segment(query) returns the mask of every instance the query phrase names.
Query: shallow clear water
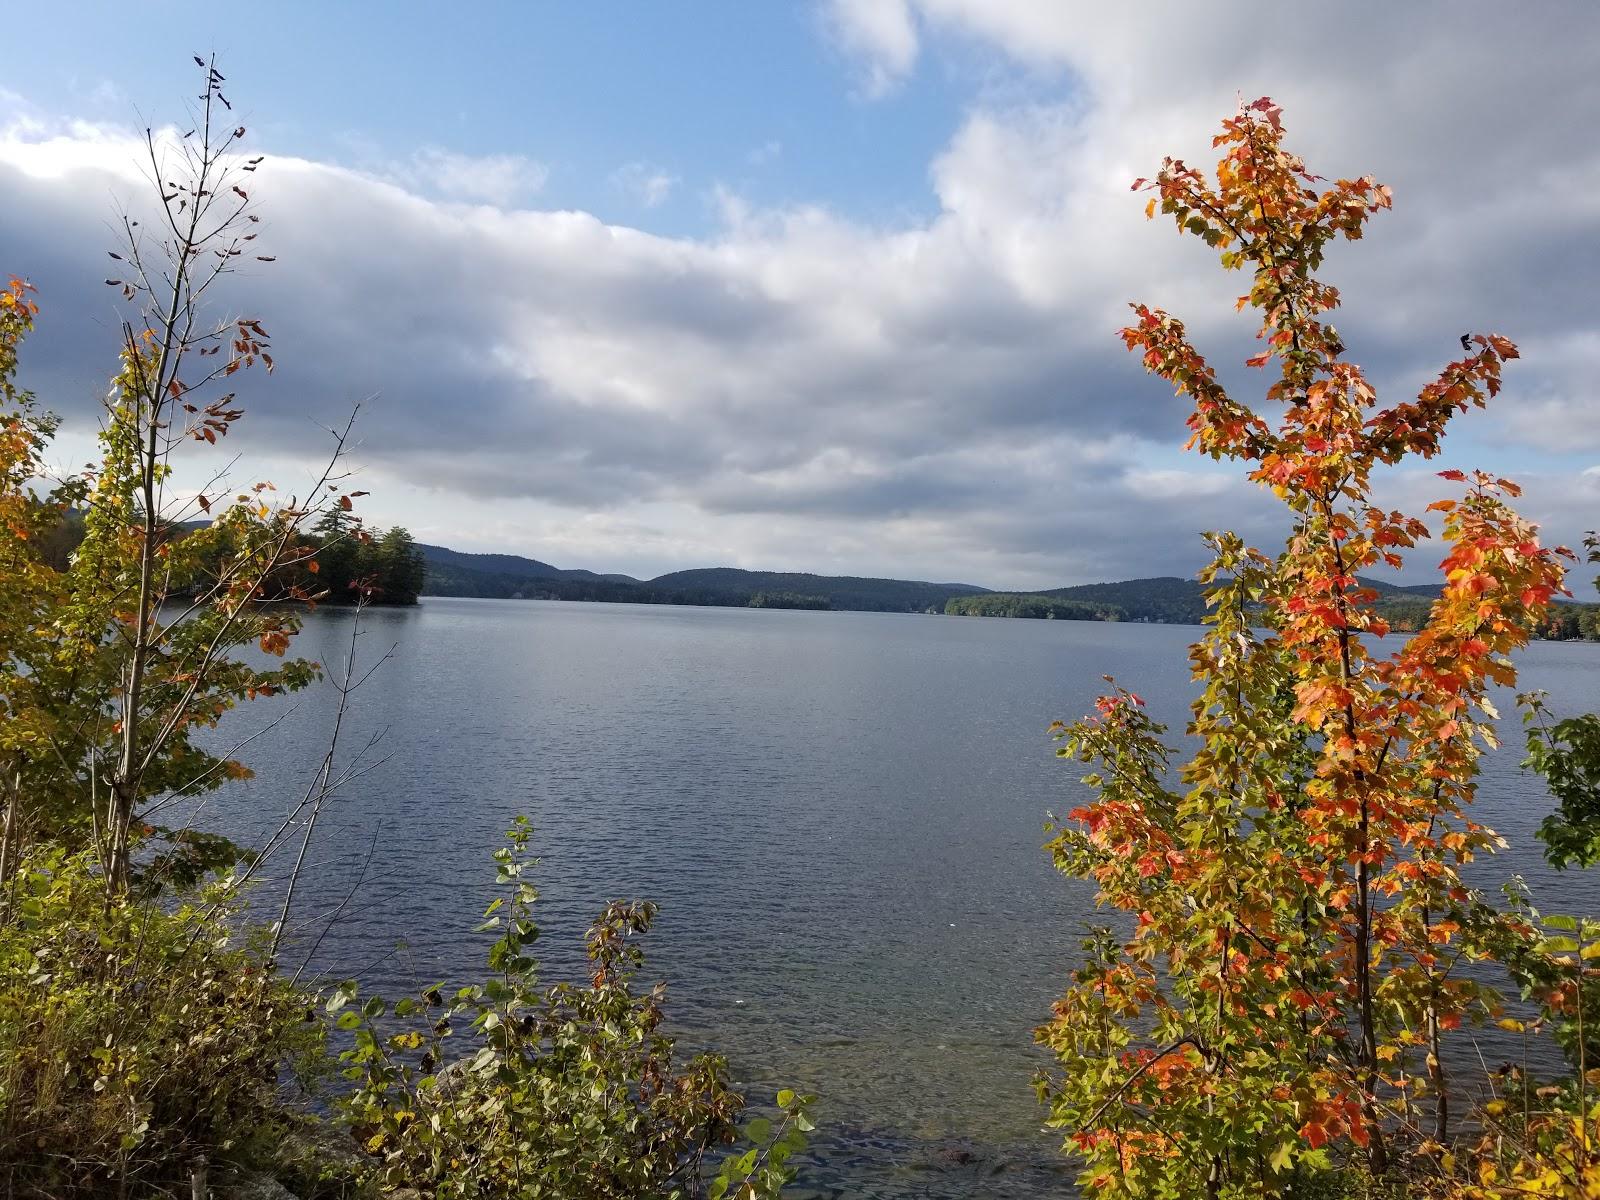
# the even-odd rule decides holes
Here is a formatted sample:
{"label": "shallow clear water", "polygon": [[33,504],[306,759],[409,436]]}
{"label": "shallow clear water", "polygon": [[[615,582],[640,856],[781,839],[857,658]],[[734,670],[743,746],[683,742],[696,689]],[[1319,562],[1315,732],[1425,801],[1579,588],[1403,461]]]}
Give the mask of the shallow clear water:
{"label": "shallow clear water", "polygon": [[[1030,1039],[1064,980],[1093,902],[1089,888],[1054,874],[1040,848],[1046,810],[1066,811],[1081,797],[1073,767],[1053,759],[1046,725],[1082,714],[1113,673],[1180,729],[1190,689],[1185,649],[1197,628],[894,615],[428,598],[417,610],[374,610],[363,617],[361,660],[394,654],[355,696],[340,759],[382,732],[364,773],[341,790],[322,821],[296,911],[303,945],[366,868],[363,882],[321,944],[314,965],[332,977],[359,975],[380,993],[475,976],[485,939],[468,933],[492,890],[489,854],[518,812],[536,825],[546,972],[577,972],[581,933],[607,898],[637,895],[661,904],[647,974],[669,981],[668,1015],[686,1045],[721,1049],[755,1099],[785,1085],[819,1093],[822,1134],[805,1181],[826,1194],[872,1197],[1023,1197],[1063,1191],[1068,1183],[1029,1087],[1041,1061]],[[241,752],[259,776],[209,801],[205,819],[245,837],[262,837],[292,805],[324,751],[333,697],[325,690],[247,707],[225,729],[234,738],[282,720]],[[1480,881],[1523,872],[1550,911],[1598,911],[1596,877],[1546,873],[1530,834],[1551,803],[1538,782],[1517,772],[1521,734],[1508,728],[1509,749],[1490,759],[1479,814],[1514,843]],[[1522,655],[1523,686],[1549,688],[1561,710],[1600,709],[1600,645],[1536,644]],[[310,616],[296,651],[326,663],[343,663],[352,614],[322,610]]]}

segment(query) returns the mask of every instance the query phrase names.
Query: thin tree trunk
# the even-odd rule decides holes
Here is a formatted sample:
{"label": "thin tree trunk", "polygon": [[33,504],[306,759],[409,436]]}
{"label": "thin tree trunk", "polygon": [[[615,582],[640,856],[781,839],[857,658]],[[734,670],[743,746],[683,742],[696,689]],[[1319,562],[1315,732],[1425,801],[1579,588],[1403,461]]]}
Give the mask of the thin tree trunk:
{"label": "thin tree trunk", "polygon": [[[127,891],[129,871],[129,832],[135,803],[140,756],[139,723],[144,676],[150,652],[151,611],[155,577],[155,554],[160,518],[156,510],[155,477],[159,459],[160,401],[159,386],[169,351],[165,347],[157,364],[156,388],[150,397],[149,429],[141,447],[141,488],[144,505],[143,542],[140,550],[137,622],[123,701],[121,750],[112,788],[112,808],[110,823],[111,853],[107,868],[108,882],[114,893],[121,894]],[[174,288],[173,309],[167,320],[169,330],[175,321],[184,272],[180,269]]]}
{"label": "thin tree trunk", "polygon": [[201,161],[186,227],[180,230],[175,223],[172,274],[165,309],[160,315],[158,344],[147,357],[130,326],[124,330],[134,377],[135,422],[146,422],[139,432],[139,489],[144,511],[134,638],[123,697],[123,726],[118,765],[113,776],[109,860],[106,865],[109,888],[115,895],[127,891],[129,871],[129,834],[142,772],[140,722],[144,677],[151,653],[157,546],[161,525],[158,485],[161,451],[162,412],[169,393],[180,396],[179,361],[192,329],[196,301],[190,272],[193,258],[205,240],[199,229],[213,163],[211,121],[213,87],[208,83],[205,95]]}
{"label": "thin tree trunk", "polygon": [[20,770],[14,774],[6,808],[3,827],[0,831],[0,890],[4,890],[9,882],[20,857],[20,825],[18,813],[22,802]]}
{"label": "thin tree trunk", "polygon": [[[1356,767],[1355,782],[1361,786],[1357,852],[1357,927],[1354,953],[1357,989],[1363,1119],[1368,1124],[1366,1154],[1368,1169],[1375,1178],[1383,1176],[1388,1166],[1384,1132],[1377,1117],[1376,1094],[1379,1079],[1375,1009],[1372,985],[1372,928],[1371,867],[1367,859],[1371,844],[1370,810],[1364,769]],[[1342,681],[1348,690],[1355,682],[1355,673],[1351,655],[1349,625],[1345,622],[1338,631]],[[1329,527],[1334,560],[1341,581],[1347,574],[1340,542],[1331,536],[1335,516],[1331,497],[1322,497],[1322,513]],[[1347,701],[1344,711],[1345,730],[1353,746],[1358,741],[1354,709]],[[1334,584],[1333,597],[1343,616],[1349,609],[1342,582]]]}
{"label": "thin tree trunk", "polygon": [[1449,1103],[1445,1070],[1442,1062],[1440,1025],[1437,1010],[1431,999],[1425,1016],[1428,1041],[1427,1066],[1430,1085],[1434,1091],[1435,1107],[1435,1119],[1432,1138],[1442,1146],[1446,1144],[1449,1125]]}

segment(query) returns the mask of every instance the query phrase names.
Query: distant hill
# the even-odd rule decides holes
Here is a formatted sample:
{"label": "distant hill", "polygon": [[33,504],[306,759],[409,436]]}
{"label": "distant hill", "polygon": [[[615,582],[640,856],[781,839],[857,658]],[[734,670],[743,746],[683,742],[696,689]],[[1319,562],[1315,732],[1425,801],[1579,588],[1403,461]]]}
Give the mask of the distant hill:
{"label": "distant hill", "polygon": [[1357,577],[1363,585],[1379,593],[1380,597],[1406,597],[1430,600],[1440,598],[1442,587],[1438,584],[1401,585],[1369,577]]}
{"label": "distant hill", "polygon": [[1202,588],[1196,580],[1177,577],[1153,577],[1113,583],[1088,584],[1043,591],[1034,594],[1052,598],[1110,607],[1119,610],[1124,620],[1163,623],[1199,624],[1206,610]]}
{"label": "distant hill", "polygon": [[669,573],[648,581],[650,587],[754,596],[758,593],[780,593],[825,597],[834,609],[904,612],[941,611],[952,597],[987,593],[990,589],[971,584],[916,581],[866,577],[828,576],[805,573],[761,572],[730,568],[701,568]]}
{"label": "distant hill", "polygon": [[[598,599],[620,598],[624,593],[615,589],[640,582],[626,575],[602,575],[583,569],[561,569],[535,559],[507,554],[462,552],[435,545],[419,544],[426,566],[424,594],[491,597],[529,596],[535,584],[546,591],[573,592],[549,598]],[[558,585],[569,583],[579,585],[570,590]]]}
{"label": "distant hill", "polygon": [[536,559],[506,554],[473,554],[425,544],[420,546],[426,563],[425,594],[482,597],[556,599],[746,607],[801,607],[904,612],[941,611],[950,597],[988,592],[978,585],[712,568],[678,571],[645,582],[625,575],[562,569]]}
{"label": "distant hill", "polygon": [[[1199,624],[1206,613],[1202,588],[1194,579],[1168,576],[1074,586],[1023,593],[999,593],[976,584],[719,568],[688,569],[641,581],[628,575],[559,568],[540,560],[512,554],[463,552],[436,545],[419,544],[427,567],[423,594],[434,595],[747,607],[793,607],[892,612],[961,612],[990,615],[1023,615],[1188,624]],[[1364,577],[1361,582],[1382,594],[1384,608],[1394,610],[1397,628],[1411,627],[1426,616],[1427,601],[1439,595],[1438,585],[1401,585]]]}
{"label": "distant hill", "polygon": [[[1097,605],[1119,610],[1124,620],[1159,623],[1200,624],[1207,610],[1202,586],[1194,579],[1167,576],[1053,589],[1030,594],[1056,599]],[[1380,594],[1380,607],[1396,606],[1420,611],[1425,618],[1427,602],[1439,595],[1439,585],[1400,585],[1362,576],[1358,582]]]}
{"label": "distant hill", "polygon": [[[460,552],[441,546],[417,544],[426,562],[423,595],[737,607],[821,609],[1184,624],[1201,624],[1207,611],[1201,584],[1190,578],[1163,576],[1025,592],[999,592],[973,584],[719,568],[689,569],[641,580],[625,575],[559,568],[539,560],[510,554]],[[1439,584],[1404,585],[1362,576],[1360,583],[1379,594],[1378,611],[1396,632],[1412,632],[1427,621],[1431,603],[1441,593]],[[1542,637],[1600,639],[1600,605],[1567,602],[1538,633]]]}
{"label": "distant hill", "polygon": [[483,575],[496,575],[511,578],[545,578],[599,580],[633,583],[640,582],[629,576],[617,574],[605,575],[582,569],[561,569],[535,559],[510,554],[462,552],[439,546],[418,544],[429,566],[445,570],[467,571]]}

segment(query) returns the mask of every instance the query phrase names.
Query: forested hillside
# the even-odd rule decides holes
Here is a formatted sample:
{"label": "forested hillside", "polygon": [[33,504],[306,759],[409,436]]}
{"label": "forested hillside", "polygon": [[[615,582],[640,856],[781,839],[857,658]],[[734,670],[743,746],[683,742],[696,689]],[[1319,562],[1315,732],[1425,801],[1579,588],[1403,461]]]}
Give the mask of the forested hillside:
{"label": "forested hillside", "polygon": [[946,602],[954,596],[987,592],[985,588],[969,584],[928,582],[866,577],[832,576],[786,572],[759,572],[730,568],[706,568],[674,572],[649,581],[653,587],[752,595],[759,593],[782,593],[825,597],[835,609],[905,612],[942,611]]}
{"label": "forested hillside", "polygon": [[1125,620],[1161,623],[1198,624],[1206,611],[1202,587],[1192,578],[1156,577],[1119,582],[1082,585],[1048,590],[1038,594],[1058,599],[1113,606],[1121,612]]}
{"label": "forested hillside", "polygon": [[[1071,586],[1034,592],[996,592],[976,585],[786,572],[760,572],[731,568],[688,569],[644,581],[625,575],[559,568],[539,560],[510,554],[473,554],[421,543],[426,569],[424,595],[709,606],[822,609],[1175,624],[1202,624],[1206,611],[1203,588],[1197,580],[1168,576]],[[1424,625],[1439,585],[1403,585],[1363,576],[1360,583],[1378,594],[1377,611],[1399,632],[1415,631]],[[1536,635],[1553,640],[1600,640],[1600,606],[1565,602],[1554,607]]]}
{"label": "forested hillside", "polygon": [[1062,599],[1036,594],[990,593],[954,598],[948,601],[944,610],[947,615],[1095,621],[1120,621],[1125,618],[1122,610],[1113,605],[1097,604],[1087,601]]}
{"label": "forested hillside", "polygon": [[771,607],[906,612],[942,611],[950,597],[987,591],[977,585],[791,573],[756,572],[730,568],[687,569],[644,581],[625,575],[561,569],[535,559],[505,554],[470,554],[426,544],[420,546],[426,565],[425,594],[435,595],[744,607]]}

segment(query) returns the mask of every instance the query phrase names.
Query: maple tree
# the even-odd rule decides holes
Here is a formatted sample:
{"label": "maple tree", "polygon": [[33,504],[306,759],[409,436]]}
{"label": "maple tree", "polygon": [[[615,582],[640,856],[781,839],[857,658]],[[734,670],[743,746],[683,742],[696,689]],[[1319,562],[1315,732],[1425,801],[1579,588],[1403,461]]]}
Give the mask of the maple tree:
{"label": "maple tree", "polygon": [[1102,902],[1127,915],[1117,930],[1101,930],[1040,1037],[1064,1069],[1039,1084],[1096,1194],[1175,1197],[1279,1194],[1350,1160],[1379,1177],[1407,1162],[1446,1178],[1453,1118],[1444,1042],[1465,1021],[1499,1014],[1499,998],[1461,964],[1535,937],[1527,914],[1496,912],[1462,882],[1461,866],[1502,843],[1469,815],[1482,747],[1496,745],[1490,689],[1515,683],[1512,658],[1563,586],[1562,550],[1547,548],[1511,506],[1516,484],[1481,472],[1441,471],[1457,492],[1428,506],[1442,524],[1442,590],[1421,630],[1402,641],[1388,630],[1359,574],[1375,567],[1399,568],[1430,532],[1422,516],[1385,509],[1373,496],[1380,469],[1438,453],[1450,419],[1495,397],[1516,347],[1501,335],[1476,335],[1414,399],[1384,407],[1327,316],[1341,298],[1318,274],[1331,241],[1358,238],[1392,193],[1371,178],[1322,180],[1286,148],[1279,107],[1262,98],[1222,123],[1213,177],[1173,158],[1134,188],[1152,193],[1147,207],[1219,251],[1224,269],[1249,273],[1238,307],[1259,313],[1261,350],[1247,365],[1272,371],[1259,406],[1228,392],[1176,317],[1139,303],[1122,340],[1192,404],[1190,448],[1237,463],[1284,504],[1291,530],[1281,551],[1269,556],[1230,534],[1210,534],[1208,632],[1190,653],[1198,690],[1188,730],[1200,747],[1179,765],[1137,695],[1117,687],[1082,722],[1054,727],[1064,756],[1090,764],[1093,798],[1056,827],[1050,849],[1062,870],[1095,880]]}
{"label": "maple tree", "polygon": [[[300,607],[281,602],[314,600],[315,588],[281,585],[288,566],[315,572],[314,550],[303,532],[326,506],[349,509],[352,495],[338,491],[341,434],[324,473],[302,499],[277,500],[271,483],[255,483],[230,496],[224,467],[195,490],[173,486],[174,464],[186,447],[214,446],[245,414],[229,383],[242,370],[273,367],[268,336],[259,318],[209,318],[210,296],[241,261],[273,261],[255,250],[257,218],[245,185],[262,161],[239,151],[247,130],[234,124],[215,63],[196,59],[204,81],[188,134],[145,133],[149,173],[160,188],[153,219],[122,216],[122,248],[109,252],[119,276],[105,280],[132,306],[121,330],[121,361],[106,398],[98,461],[41,498],[42,452],[55,425],[14,382],[17,347],[38,313],[31,288],[15,280],[0,304],[0,382],[5,390],[0,517],[6,524],[4,593],[0,595],[0,698],[7,721],[0,739],[0,771],[8,782],[0,878],[34,841],[93,848],[111,892],[126,892],[138,873],[147,887],[215,864],[232,852],[223,840],[187,828],[164,829],[159,814],[246,771],[231,755],[208,752],[193,738],[239,702],[309,684],[317,665],[293,659],[265,669],[233,653],[245,644],[282,658],[298,625]],[[70,519],[82,534],[63,570],[52,567],[48,534]],[[139,846],[167,842],[136,865]]]}
{"label": "maple tree", "polygon": [[[151,178],[160,188],[151,220],[123,217],[124,245],[109,253],[121,278],[107,280],[130,304],[118,364],[105,399],[96,462],[51,489],[45,457],[56,423],[17,382],[18,354],[40,311],[32,287],[16,279],[0,294],[0,864],[0,1164],[7,1194],[166,1194],[183,1175],[204,1195],[207,1160],[277,1114],[284,1068],[320,1040],[301,988],[276,973],[269,944],[240,919],[241,848],[170,813],[247,770],[207,732],[237,703],[310,683],[316,664],[282,659],[289,645],[308,593],[280,588],[278,574],[309,556],[299,531],[320,506],[349,504],[329,470],[306,502],[275,502],[269,483],[235,489],[197,462],[198,491],[178,483],[174,471],[186,449],[212,448],[244,415],[225,381],[257,363],[270,367],[265,331],[255,318],[211,320],[208,301],[256,239],[245,183],[261,160],[243,158],[215,63],[196,59],[204,80],[190,134],[145,133]],[[267,662],[238,653],[256,646]]]}
{"label": "maple tree", "polygon": [[[28,486],[43,471],[42,456],[55,422],[37,411],[34,397],[15,384],[18,348],[32,326],[38,310],[31,286],[15,277],[0,294],[0,647],[20,646],[60,598],[55,573],[44,563],[41,546],[55,517],[54,510],[38,502]],[[0,765],[0,792],[4,797],[4,822],[0,829],[0,885],[9,879],[17,859],[22,831],[23,762],[43,744],[47,732],[38,707],[30,703],[29,659],[13,653],[0,654]]]}

